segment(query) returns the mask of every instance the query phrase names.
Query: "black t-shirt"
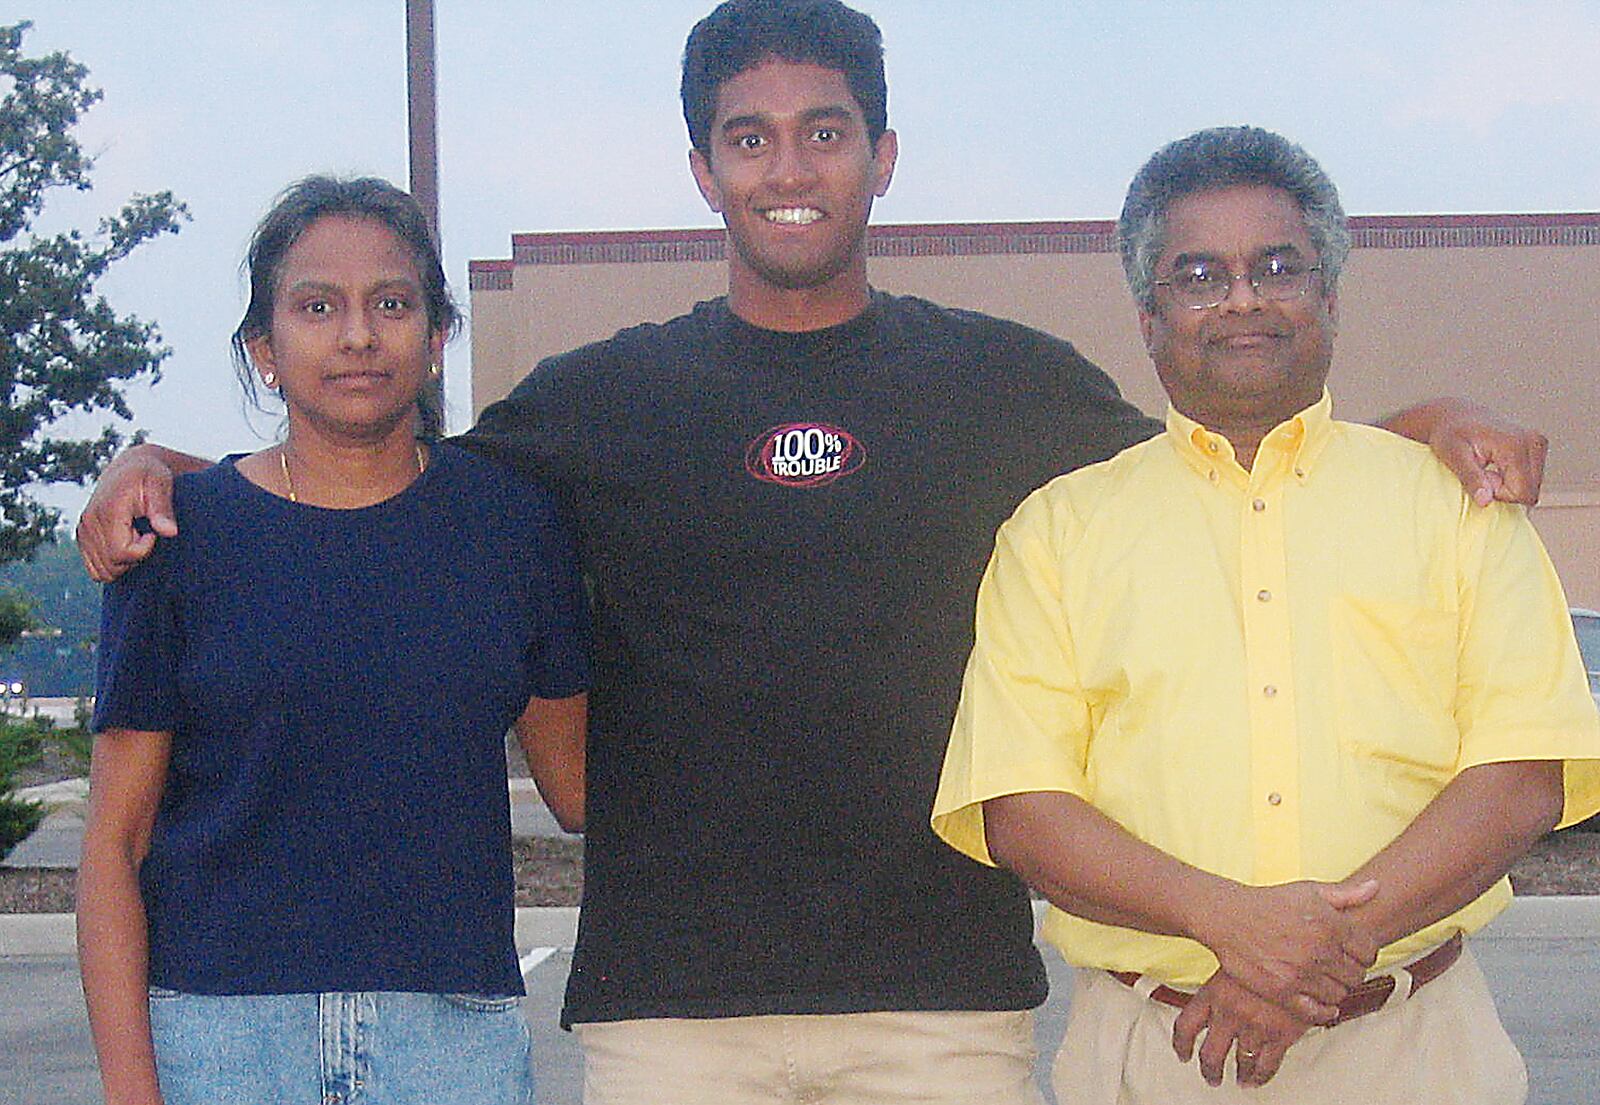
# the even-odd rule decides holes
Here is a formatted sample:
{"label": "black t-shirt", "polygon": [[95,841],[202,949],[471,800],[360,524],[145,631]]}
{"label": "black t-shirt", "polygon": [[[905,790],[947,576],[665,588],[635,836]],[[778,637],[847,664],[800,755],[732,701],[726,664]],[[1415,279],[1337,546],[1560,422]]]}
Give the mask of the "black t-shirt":
{"label": "black t-shirt", "polygon": [[877,292],[863,315],[831,329],[790,335],[750,327],[715,299],[666,324],[641,326],[540,364],[508,399],[487,409],[468,441],[538,475],[575,531],[594,593],[596,654],[591,704],[585,893],[563,1023],[653,1017],[1032,1007],[1046,994],[1025,891],[1013,877],[963,858],[932,835],[928,817],[972,633],[972,603],[997,528],[1025,494],[1060,472],[1108,457],[1159,428],[1120,398],[1114,384],[1066,343],[1020,325]]}

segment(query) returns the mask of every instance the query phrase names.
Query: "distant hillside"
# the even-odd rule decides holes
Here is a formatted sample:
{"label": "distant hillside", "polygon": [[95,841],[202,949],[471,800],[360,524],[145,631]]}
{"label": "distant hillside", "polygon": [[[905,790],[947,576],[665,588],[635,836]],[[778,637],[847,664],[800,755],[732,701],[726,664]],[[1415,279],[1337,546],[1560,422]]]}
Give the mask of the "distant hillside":
{"label": "distant hillside", "polygon": [[25,682],[31,696],[76,696],[93,694],[101,588],[87,577],[73,541],[63,532],[54,544],[41,548],[33,561],[0,565],[0,587],[14,590],[33,600],[34,616],[48,634],[24,638],[8,652],[0,653],[0,678]]}

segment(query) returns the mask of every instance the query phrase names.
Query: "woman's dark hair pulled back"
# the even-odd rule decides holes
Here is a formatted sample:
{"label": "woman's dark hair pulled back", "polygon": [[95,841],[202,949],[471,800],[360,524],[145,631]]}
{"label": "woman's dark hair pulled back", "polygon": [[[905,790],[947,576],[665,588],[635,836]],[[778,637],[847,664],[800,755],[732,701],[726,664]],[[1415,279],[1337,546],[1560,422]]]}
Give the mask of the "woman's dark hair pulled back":
{"label": "woman's dark hair pulled back", "polygon": [[[250,288],[248,306],[231,340],[235,370],[247,397],[259,407],[260,398],[246,343],[270,334],[280,271],[288,251],[311,224],[325,217],[367,218],[389,228],[410,253],[421,282],[430,329],[451,338],[459,328],[461,317],[447,286],[441,260],[422,211],[412,196],[383,179],[368,177],[346,179],[313,174],[284,189],[253,233],[243,266]],[[443,431],[443,409],[438,387],[425,386],[419,398],[420,431],[424,437],[438,437]]]}

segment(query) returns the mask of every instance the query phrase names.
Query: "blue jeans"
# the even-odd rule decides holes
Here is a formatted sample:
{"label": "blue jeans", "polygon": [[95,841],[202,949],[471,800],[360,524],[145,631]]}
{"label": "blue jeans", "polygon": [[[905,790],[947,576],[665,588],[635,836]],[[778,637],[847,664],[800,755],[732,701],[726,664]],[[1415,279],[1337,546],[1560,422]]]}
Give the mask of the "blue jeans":
{"label": "blue jeans", "polygon": [[159,1081],[166,1105],[521,1105],[531,1105],[534,1098],[528,1027],[517,998],[386,992],[232,996],[192,995],[151,987],[150,1010]]}

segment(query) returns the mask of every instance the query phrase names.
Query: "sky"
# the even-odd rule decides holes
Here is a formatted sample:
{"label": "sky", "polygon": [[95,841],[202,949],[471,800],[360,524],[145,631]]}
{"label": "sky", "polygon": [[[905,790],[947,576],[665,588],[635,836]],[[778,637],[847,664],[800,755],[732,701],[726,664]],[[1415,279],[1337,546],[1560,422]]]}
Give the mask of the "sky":
{"label": "sky", "polygon": [[[1289,135],[1323,162],[1352,214],[1600,211],[1600,0],[1405,2],[956,0],[860,0],[884,30],[892,123],[902,151],[892,190],[874,209],[878,223],[1114,218],[1130,176],[1159,145],[1207,125],[1252,122]],[[279,416],[245,410],[228,359],[228,339],[244,306],[238,265],[251,230],[283,186],[313,171],[407,179],[404,0],[0,0],[0,24],[31,19],[25,54],[64,50],[88,66],[105,99],[84,118],[77,135],[97,160],[92,193],[54,192],[38,228],[91,227],[134,193],[172,189],[193,215],[180,234],[145,245],[100,285],[115,307],[157,323],[171,352],[159,383],[131,385],[135,424],[163,443],[207,456],[261,448],[277,435]],[[468,259],[508,257],[513,232],[717,226],[691,182],[676,85],[684,37],[712,0],[437,0],[441,220],[448,277],[465,307]],[[446,351],[447,398],[457,430],[471,418],[469,340],[465,333]],[[85,494],[69,487],[40,493],[73,516]]]}

